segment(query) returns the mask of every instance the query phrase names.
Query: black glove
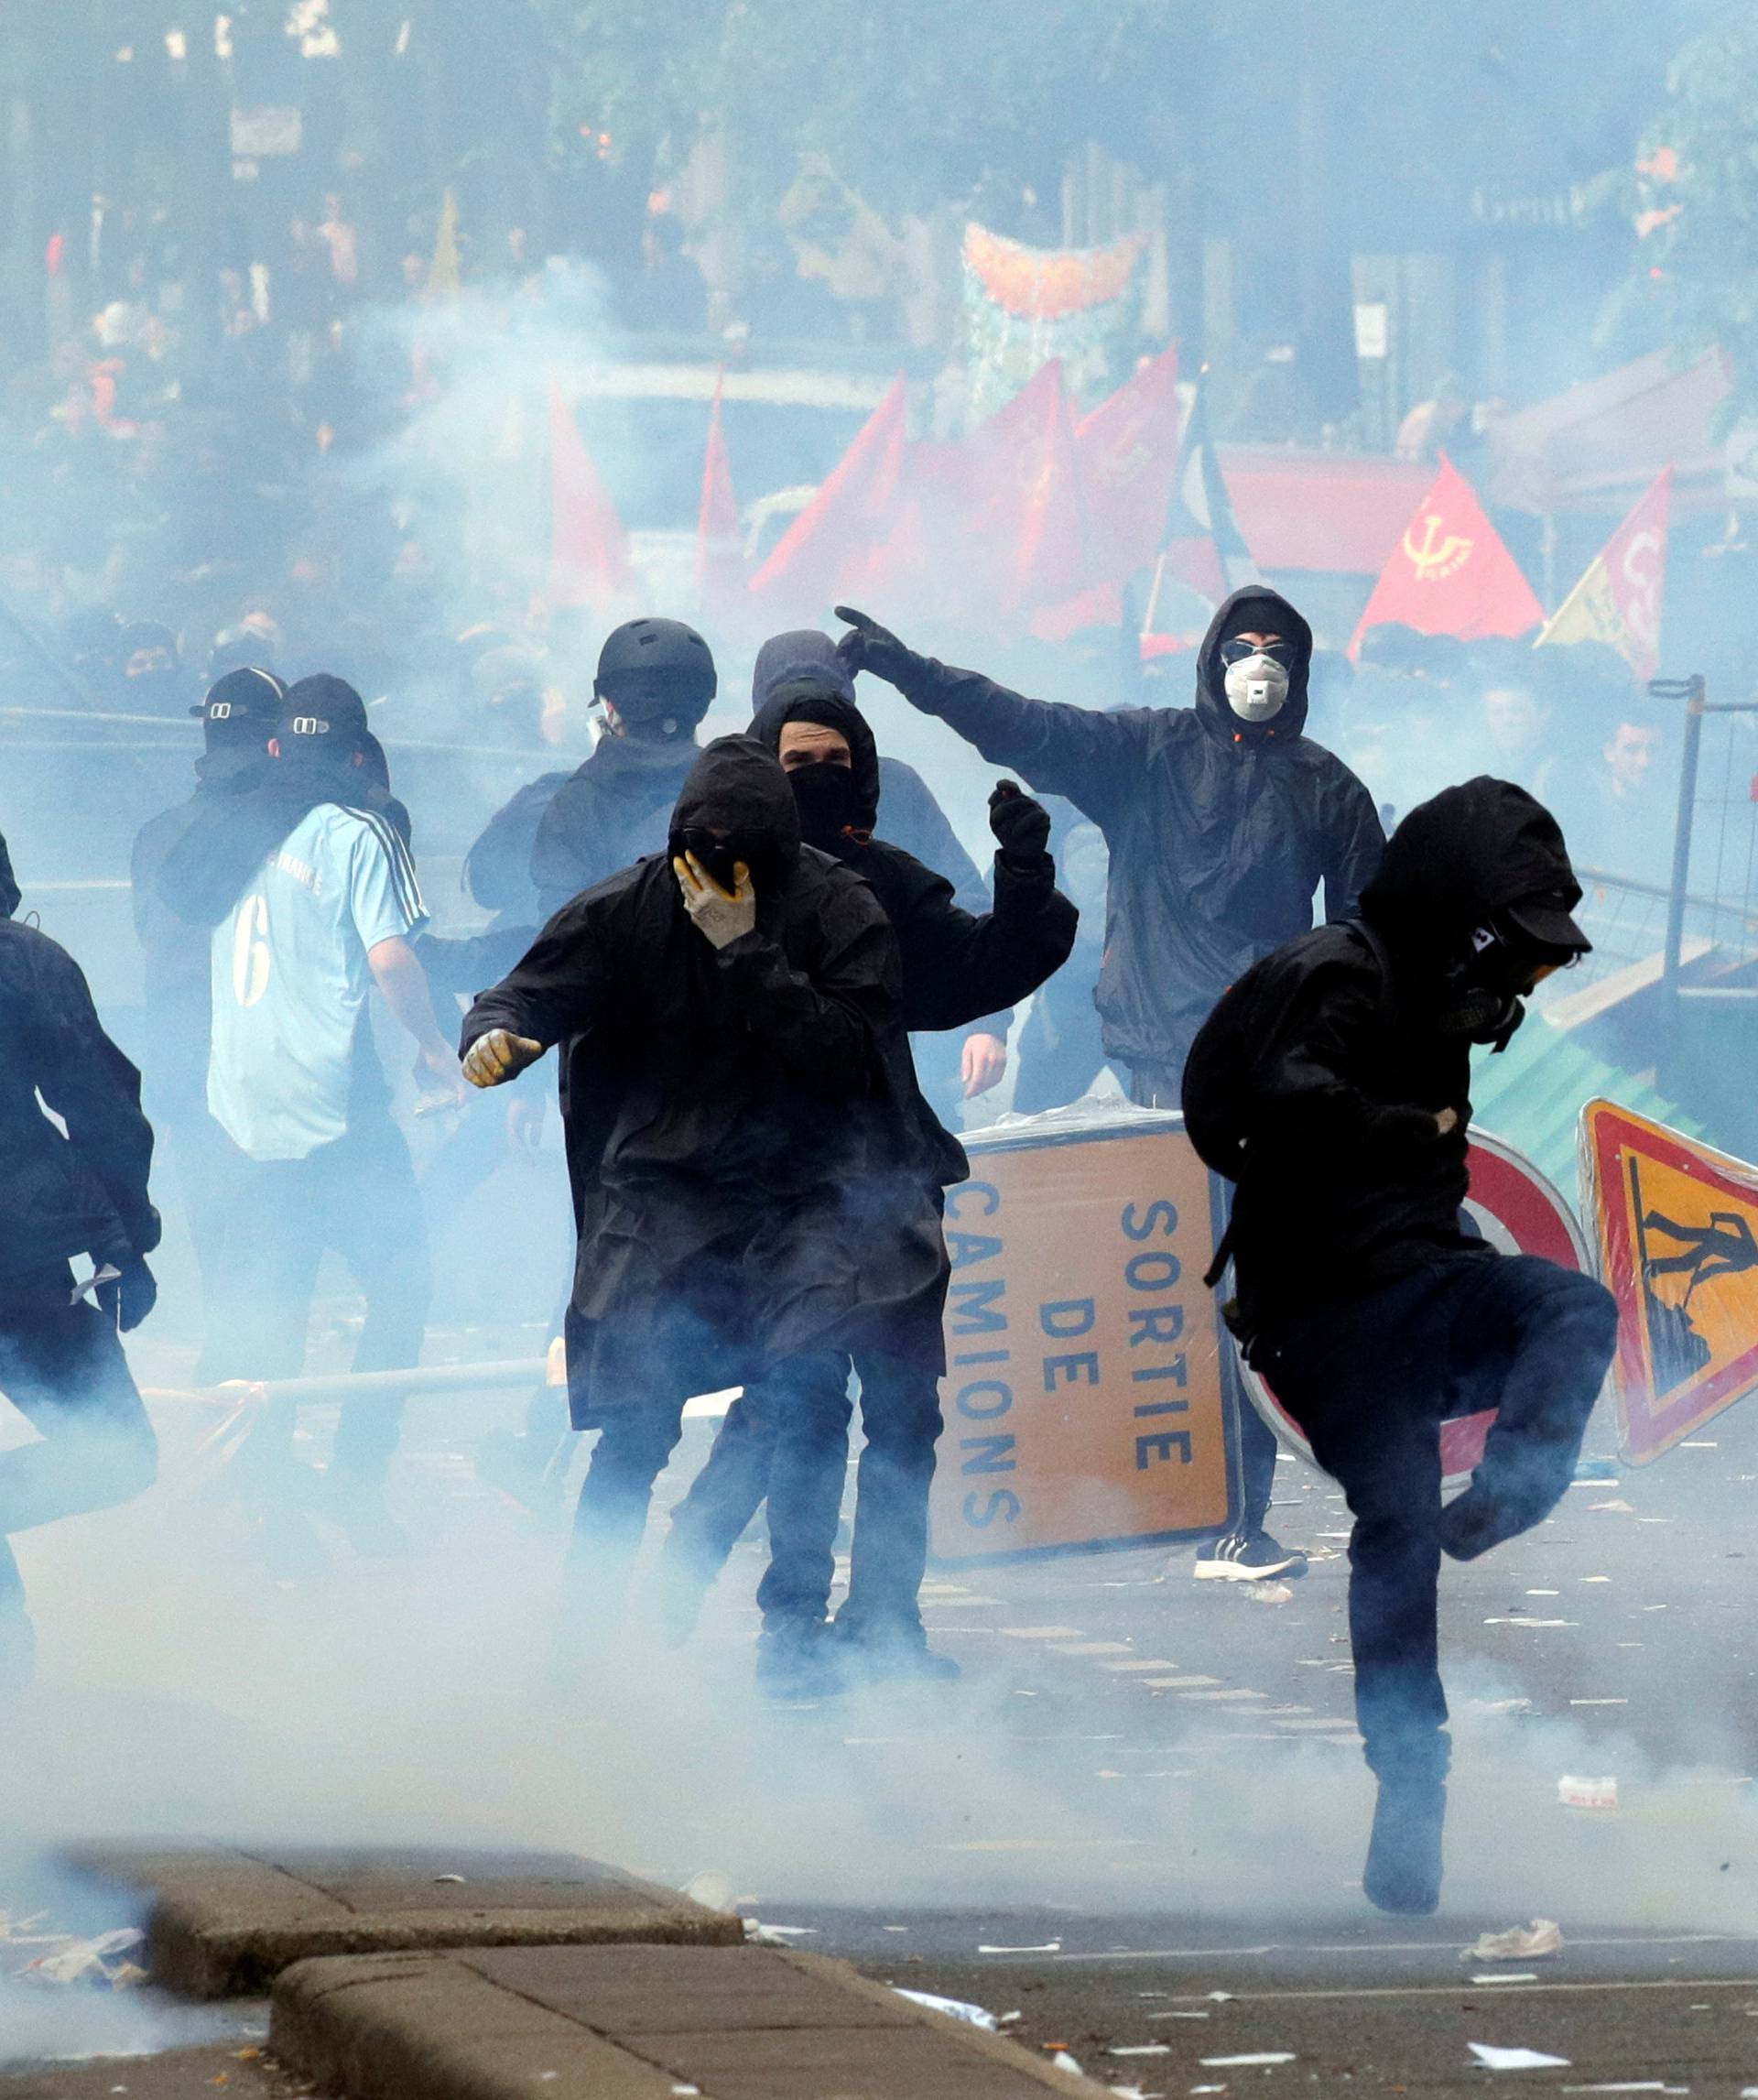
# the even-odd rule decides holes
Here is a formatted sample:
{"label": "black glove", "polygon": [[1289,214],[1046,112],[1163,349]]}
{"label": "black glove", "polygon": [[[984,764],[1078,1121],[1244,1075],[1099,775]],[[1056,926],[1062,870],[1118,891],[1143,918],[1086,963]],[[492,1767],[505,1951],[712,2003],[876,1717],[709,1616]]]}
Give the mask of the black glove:
{"label": "black glove", "polygon": [[862,612],[851,607],[840,605],[833,608],[836,617],[848,623],[851,630],[838,643],[838,657],[851,677],[864,669],[891,683],[898,684],[920,659],[897,637]]}
{"label": "black glove", "polygon": [[145,1260],[137,1257],[126,1262],[116,1274],[101,1274],[94,1285],[93,1296],[100,1311],[124,1333],[134,1332],[153,1311],[157,1300],[157,1284]]}
{"label": "black glove", "polygon": [[998,782],[989,800],[989,822],[1004,857],[1011,864],[1023,865],[1047,856],[1052,828],[1049,812],[1010,778]]}

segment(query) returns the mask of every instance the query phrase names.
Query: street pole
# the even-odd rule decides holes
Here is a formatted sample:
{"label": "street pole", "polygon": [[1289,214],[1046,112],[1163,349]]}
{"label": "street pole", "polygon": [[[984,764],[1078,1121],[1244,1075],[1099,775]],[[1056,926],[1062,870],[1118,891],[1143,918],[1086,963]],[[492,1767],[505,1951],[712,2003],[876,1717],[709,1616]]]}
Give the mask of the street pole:
{"label": "street pole", "polygon": [[1673,861],[1667,911],[1662,976],[1663,1058],[1669,1065],[1676,1061],[1678,1047],[1678,998],[1683,935],[1707,681],[1700,673],[1685,680],[1652,680],[1648,692],[1656,699],[1686,701],[1686,709]]}

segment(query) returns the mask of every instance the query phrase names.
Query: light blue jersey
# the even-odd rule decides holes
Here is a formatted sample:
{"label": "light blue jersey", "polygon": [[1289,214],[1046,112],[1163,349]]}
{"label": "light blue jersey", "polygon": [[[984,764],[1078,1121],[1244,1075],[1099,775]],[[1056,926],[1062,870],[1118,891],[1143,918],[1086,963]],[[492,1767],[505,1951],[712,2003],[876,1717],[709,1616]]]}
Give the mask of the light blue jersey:
{"label": "light blue jersey", "polygon": [[383,941],[409,935],[427,923],[412,859],[389,821],[375,813],[324,802],[307,815],[266,863],[212,938],[212,1029],[207,1094],[211,1113],[243,1151],[259,1160],[298,1160],[343,1135],[347,1126],[355,1033],[371,985],[368,952]]}

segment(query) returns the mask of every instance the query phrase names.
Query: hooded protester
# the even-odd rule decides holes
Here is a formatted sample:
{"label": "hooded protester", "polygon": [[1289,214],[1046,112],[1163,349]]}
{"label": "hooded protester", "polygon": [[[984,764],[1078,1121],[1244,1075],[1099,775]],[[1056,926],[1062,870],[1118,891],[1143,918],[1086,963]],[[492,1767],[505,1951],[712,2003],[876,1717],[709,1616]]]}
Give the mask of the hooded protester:
{"label": "hooded protester", "polygon": [[773,754],[750,737],[723,737],[700,754],[672,812],[667,854],[648,856],[575,898],[548,924],[518,967],[476,1002],[463,1023],[464,1075],[476,1086],[501,1085],[556,1045],[579,1248],[567,1327],[569,1388],[575,1427],[602,1427],[579,1500],[572,1558],[582,1602],[600,1618],[616,1606],[639,1543],[653,1485],[678,1440],[687,1396],[761,1376],[790,1427],[789,1456],[767,1482],[776,1580],[765,1632],[765,1660],[797,1655],[817,1633],[785,1600],[811,1587],[818,1542],[840,1507],[849,1351],[902,1325],[939,1374],[932,1319],[908,1316],[929,1303],[945,1257],[931,1205],[911,1236],[896,1231],[897,1196],[885,1179],[909,1134],[893,1091],[887,1044],[899,1027],[897,939],[864,881],[801,842],[796,798]]}
{"label": "hooded protester", "polygon": [[208,1335],[195,1374],[198,1384],[215,1376],[212,1352],[232,1323],[224,1289],[230,1267],[224,1245],[222,1188],[226,1146],[206,1106],[206,1071],[211,1017],[211,932],[170,910],[159,893],[159,872],[179,839],[216,804],[259,782],[267,764],[267,744],[286,701],[286,687],[269,672],[238,668],[218,678],[200,708],[204,748],[195,763],[196,785],[193,794],[146,822],[135,839],[131,859],[131,896],[135,927],[141,951],[146,1027],[141,1056],[156,1125],[168,1143],[202,1280]]}
{"label": "hooded protester", "polygon": [[[359,695],[341,680],[319,674],[290,688],[266,746],[266,762],[200,811],[165,858],[157,884],[166,906],[209,934],[212,1032],[206,1064],[206,1106],[228,1142],[224,1232],[235,1295],[247,1315],[234,1320],[221,1376],[283,1379],[299,1372],[319,1261],[327,1247],[343,1256],[365,1295],[367,1311],[353,1360],[357,1371],[411,1367],[419,1358],[429,1289],[426,1232],[413,1170],[372,1044],[366,999],[374,984],[418,1050],[418,1074],[439,1099],[456,1103],[461,1090],[411,940],[427,919],[405,837],[407,815],[374,779],[376,749]],[[401,1540],[381,1499],[397,1437],[398,1409],[374,1399],[343,1408],[326,1484],[332,1511],[362,1551],[394,1551]],[[291,1418],[285,1415],[273,1431],[259,1431],[261,1464],[287,1478]]]}
{"label": "hooded protester", "polygon": [[515,797],[471,852],[479,878],[506,887],[489,870],[515,866],[518,845],[528,836],[528,867],[541,919],[554,915],[570,898],[665,844],[669,814],[700,753],[694,734],[717,692],[717,674],[711,651],[700,635],[680,622],[644,617],[613,630],[601,650],[593,690],[604,711],[607,733],[571,776],[548,775]]}
{"label": "hooded protester", "polygon": [[[1184,1058],[1213,1003],[1258,960],[1311,926],[1314,894],[1322,880],[1329,920],[1347,919],[1377,865],[1384,837],[1370,793],[1338,758],[1303,735],[1313,636],[1306,620],[1279,594],[1255,584],[1234,593],[1218,609],[1198,655],[1195,706],[1096,711],[1023,698],[980,675],[920,657],[863,614],[838,607],[853,630],[840,644],[850,669],[868,669],[971,741],[990,762],[1013,767],[1037,791],[1064,796],[1101,829],[1109,853],[1106,947],[1096,994],[1105,1057],[1129,1072],[1132,1097],[1142,1105],[1177,1109]],[[1275,1440],[1248,1409],[1235,1417],[1244,1485],[1232,1531],[1199,1551],[1197,1576],[1253,1581],[1302,1571],[1305,1559],[1264,1530],[1275,1471]]]}
{"label": "hooded protester", "polygon": [[[871,727],[852,702],[827,637],[816,662],[795,646],[752,724],[752,736],[778,757],[795,798],[803,840],[864,878],[896,931],[902,961],[904,1028],[950,1028],[1035,991],[1069,956],[1079,914],[1056,888],[1047,812],[1005,781],[995,791],[990,816],[998,842],[993,913],[975,918],[954,903],[951,884],[874,833],[881,795],[880,762]],[[939,1331],[950,1269],[942,1258],[920,1303],[899,1319],[896,1344],[882,1334],[854,1354],[864,1432],[849,1594],[836,1622],[844,1655],[875,1674],[956,1674],[956,1666],[928,1653],[917,1600],[927,1558],[928,1500],[939,1434]],[[732,1406],[709,1460],[675,1513],[666,1557],[666,1594],[675,1625],[692,1621],[701,1594],[763,1500],[776,1453],[790,1431],[760,1377]],[[906,1041],[894,1031],[886,1044],[892,1090],[908,1119],[907,1150],[896,1160],[901,1231],[914,1239],[925,1200],[939,1215],[943,1188],[967,1178],[964,1151],[940,1125],[918,1087]],[[788,1599],[789,1608],[817,1625],[828,1608],[834,1522],[819,1544],[818,1591]],[[774,1605],[778,1582],[773,1571],[759,1592],[759,1603]],[[846,1450],[832,1458],[838,1483],[846,1465]],[[839,1500],[829,1483],[822,1507]]]}
{"label": "hooded protester", "polygon": [[[1482,777],[1444,791],[1403,820],[1362,899],[1360,920],[1311,931],[1253,967],[1226,995],[1193,1045],[1183,1084],[1187,1127],[1204,1162],[1238,1184],[1228,1240],[1238,1291],[1226,1314],[1249,1360],[1307,1432],[1317,1460],[1342,1485],[1353,1514],[1350,1610],[1360,1728],[1381,1790],[1363,1886],[1381,1909],[1427,1913],[1438,1903],[1449,1740],[1438,1661],[1437,1593],[1441,1553],[1468,1561],[1540,1522],[1564,1496],[1616,1338],[1616,1306],[1601,1284],[1536,1257],[1496,1255],[1465,1215],[1471,1044],[1506,1044],[1535,984],[1589,948],[1570,914],[1581,897],[1557,823],[1516,785]],[[1442,1509],[1439,1427],[1446,1417],[1500,1409],[1470,1488]]]}
{"label": "hooded protester", "polygon": [[[968,914],[981,919],[989,909],[989,895],[981,876],[921,775],[902,760],[880,755],[874,793],[884,799],[886,843],[948,880],[954,902]],[[923,1091],[938,1106],[960,1094],[968,1100],[990,1091],[1004,1076],[1011,1010],[974,1018],[961,1037],[941,1030],[922,1035],[914,1047]],[[759,650],[753,670],[752,702],[754,717],[760,715],[785,687],[838,695],[852,708],[857,707],[854,680],[831,637],[816,629],[788,631],[767,639]]]}
{"label": "hooded protester", "polygon": [[[35,1641],[10,1533],[111,1506],[142,1492],[156,1476],[157,1443],[118,1339],[151,1312],[157,1292],[146,1258],[158,1244],[159,1221],[147,1191],[154,1136],[140,1105],[139,1073],[103,1032],[80,967],[52,939],[11,917],[19,900],[4,841],[0,844],[0,996],[7,1019],[0,1045],[0,1387],[41,1439],[0,1453],[0,1693],[19,1690],[29,1676]],[[71,1262],[89,1255],[94,1277],[76,1291]]]}

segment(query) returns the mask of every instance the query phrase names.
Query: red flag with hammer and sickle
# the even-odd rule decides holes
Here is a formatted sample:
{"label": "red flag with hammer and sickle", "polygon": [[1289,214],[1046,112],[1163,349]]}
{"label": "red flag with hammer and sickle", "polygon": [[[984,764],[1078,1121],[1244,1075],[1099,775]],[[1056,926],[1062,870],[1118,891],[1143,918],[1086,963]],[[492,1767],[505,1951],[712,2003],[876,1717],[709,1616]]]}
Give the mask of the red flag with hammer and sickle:
{"label": "red flag with hammer and sickle", "polygon": [[1443,454],[1438,473],[1381,573],[1355,631],[1348,654],[1356,658],[1364,634],[1379,624],[1404,624],[1422,633],[1470,638],[1520,636],[1542,625],[1545,615],[1542,604],[1484,511],[1470,484]]}

